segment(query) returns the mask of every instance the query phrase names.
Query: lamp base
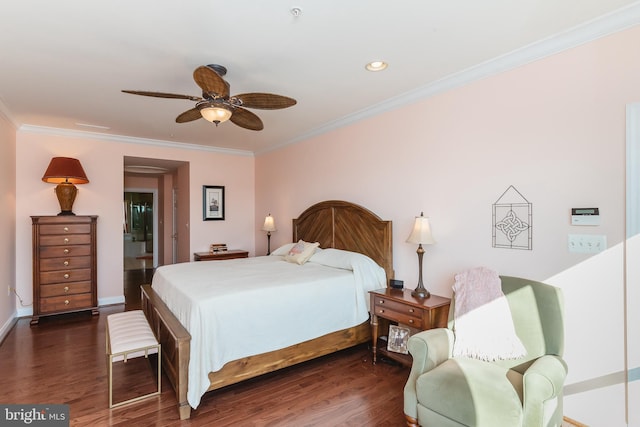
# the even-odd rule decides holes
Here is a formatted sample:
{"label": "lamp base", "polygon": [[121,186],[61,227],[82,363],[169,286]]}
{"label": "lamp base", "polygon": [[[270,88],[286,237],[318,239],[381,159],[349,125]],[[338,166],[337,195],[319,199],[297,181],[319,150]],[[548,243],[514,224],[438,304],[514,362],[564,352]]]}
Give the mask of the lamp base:
{"label": "lamp base", "polygon": [[412,291],[411,295],[418,298],[425,299],[430,297],[430,292],[427,290],[423,288],[422,289],[418,288],[416,288],[416,289]]}
{"label": "lamp base", "polygon": [[72,207],[76,197],[77,193],[77,189],[75,185],[67,182],[63,182],[58,184],[55,189],[55,192],[57,196],[61,210],[61,212],[57,215],[75,215],[72,211]]}

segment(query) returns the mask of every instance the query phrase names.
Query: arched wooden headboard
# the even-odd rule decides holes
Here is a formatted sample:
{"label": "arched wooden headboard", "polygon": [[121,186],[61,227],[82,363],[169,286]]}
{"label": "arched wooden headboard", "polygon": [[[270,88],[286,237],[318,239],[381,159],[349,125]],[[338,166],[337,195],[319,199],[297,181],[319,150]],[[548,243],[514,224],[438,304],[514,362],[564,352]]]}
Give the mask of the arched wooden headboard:
{"label": "arched wooden headboard", "polygon": [[367,209],[358,205],[345,201],[331,200],[318,203],[308,208],[297,218],[293,220],[293,241],[296,242],[301,239],[310,242],[319,242],[321,248],[333,248],[352,251],[364,254],[368,256],[384,268],[388,279],[394,278],[392,247],[392,222],[383,220]]}

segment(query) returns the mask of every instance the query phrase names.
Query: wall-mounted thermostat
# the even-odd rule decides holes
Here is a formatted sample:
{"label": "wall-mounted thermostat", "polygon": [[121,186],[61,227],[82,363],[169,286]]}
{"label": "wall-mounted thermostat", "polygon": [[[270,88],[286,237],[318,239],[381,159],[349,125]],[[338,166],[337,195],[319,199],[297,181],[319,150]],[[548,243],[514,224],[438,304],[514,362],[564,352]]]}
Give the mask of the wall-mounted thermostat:
{"label": "wall-mounted thermostat", "polygon": [[600,225],[600,221],[599,208],[572,208],[571,213],[571,225],[591,226],[595,226]]}

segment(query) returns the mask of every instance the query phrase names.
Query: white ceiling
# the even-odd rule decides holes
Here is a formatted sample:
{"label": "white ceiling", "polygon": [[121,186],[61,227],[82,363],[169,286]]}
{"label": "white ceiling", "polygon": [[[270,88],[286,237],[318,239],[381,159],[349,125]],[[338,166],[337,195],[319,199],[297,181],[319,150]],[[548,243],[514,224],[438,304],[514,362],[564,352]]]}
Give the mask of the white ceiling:
{"label": "white ceiling", "polygon": [[[438,2],[427,0],[322,0],[191,0],[182,2],[163,0],[115,0],[109,1],[75,0],[26,0],[6,2],[0,12],[0,110],[19,128],[45,130],[55,128],[73,132],[90,132],[259,153],[300,140],[463,83],[640,22],[639,2],[627,0],[464,0]],[[121,93],[122,89],[156,91],[198,96],[202,95],[191,74],[196,67],[213,63],[225,65],[232,93],[269,92],[296,98],[298,105],[284,110],[251,110],[264,120],[264,130],[257,132],[243,129],[229,122],[217,126],[202,120],[177,125],[174,117],[195,105],[193,101],[145,97]],[[365,63],[379,58],[391,64],[385,72],[366,72]],[[295,7],[303,12],[297,17],[290,12]]]}

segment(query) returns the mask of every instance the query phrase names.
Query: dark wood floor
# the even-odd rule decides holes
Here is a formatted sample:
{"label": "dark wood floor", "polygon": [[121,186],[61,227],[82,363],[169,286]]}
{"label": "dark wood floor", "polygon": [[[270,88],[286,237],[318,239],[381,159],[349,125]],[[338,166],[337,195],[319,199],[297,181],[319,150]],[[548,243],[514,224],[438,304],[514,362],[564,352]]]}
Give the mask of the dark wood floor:
{"label": "dark wood floor", "polygon": [[[403,426],[402,391],[409,368],[383,363],[372,365],[369,349],[365,346],[356,347],[206,394],[188,422],[179,420],[174,392],[163,375],[162,395],[119,408],[108,410],[107,370],[105,352],[105,320],[109,314],[125,310],[125,305],[101,307],[99,317],[84,313],[41,318],[39,325],[30,328],[28,319],[21,319],[0,346],[0,403],[59,403],[70,404],[71,426],[106,425],[139,426],[204,426]],[[117,376],[121,381],[115,393],[116,400],[126,389],[140,390],[154,383],[148,361],[141,358],[129,361],[129,374]],[[138,271],[128,279],[126,310],[137,308],[136,291],[140,284],[149,282],[152,271]]]}

